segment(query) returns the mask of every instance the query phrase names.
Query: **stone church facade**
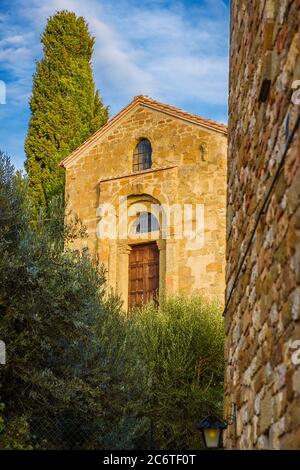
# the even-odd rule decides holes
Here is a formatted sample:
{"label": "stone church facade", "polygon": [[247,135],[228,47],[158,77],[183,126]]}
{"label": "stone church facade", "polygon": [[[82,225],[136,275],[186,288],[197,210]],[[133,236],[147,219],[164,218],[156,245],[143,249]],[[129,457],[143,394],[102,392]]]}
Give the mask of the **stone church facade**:
{"label": "stone church facade", "polygon": [[78,248],[87,246],[93,256],[106,267],[108,285],[122,297],[125,309],[158,298],[160,294],[199,293],[210,299],[216,298],[223,301],[225,285],[225,225],[227,130],[225,126],[153,100],[144,96],[136,96],[132,102],[62,162],[66,172],[66,194],[69,210],[77,214],[87,228],[88,237],[78,242]]}
{"label": "stone church facade", "polygon": [[300,129],[300,0],[253,0],[250,7],[248,0],[233,0],[231,6],[230,101],[228,175],[226,296],[225,319],[227,337],[225,355],[227,365],[225,377],[225,416],[229,414],[234,402],[237,410],[236,421],[227,429],[225,442],[226,448],[251,449],[300,449]]}

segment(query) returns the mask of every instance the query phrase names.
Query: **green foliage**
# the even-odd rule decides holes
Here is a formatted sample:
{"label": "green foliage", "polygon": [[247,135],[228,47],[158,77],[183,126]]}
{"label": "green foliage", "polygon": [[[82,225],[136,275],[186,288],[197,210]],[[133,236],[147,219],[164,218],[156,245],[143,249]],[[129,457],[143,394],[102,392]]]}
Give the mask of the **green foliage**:
{"label": "green foliage", "polygon": [[223,383],[223,356],[224,332],[221,306],[214,302],[210,303],[197,296],[188,297],[178,296],[163,300],[158,310],[153,304],[149,304],[140,309],[134,310],[128,320],[120,311],[120,307],[113,298],[104,321],[100,322],[97,332],[103,355],[107,361],[107,369],[115,373],[109,374],[111,397],[110,407],[114,410],[113,419],[105,429],[105,437],[104,448],[116,449],[139,448],[149,449],[155,447],[159,449],[198,449],[201,444],[199,432],[196,428],[196,422],[207,414],[214,413],[222,415]]}
{"label": "green foliage", "polygon": [[24,416],[14,418],[7,422],[4,416],[5,405],[2,403],[0,403],[0,450],[32,450],[33,448],[30,435],[28,422]]}
{"label": "green foliage", "polygon": [[102,268],[93,265],[87,252],[80,253],[72,248],[72,240],[83,233],[79,223],[56,230],[61,225],[63,204],[52,204],[50,216],[44,217],[42,212],[37,221],[32,222],[26,180],[15,174],[6,156],[0,153],[0,280],[0,338],[5,340],[8,360],[6,365],[1,367],[1,394],[7,407],[7,413],[23,415],[24,409],[29,416],[73,417],[83,425],[88,422],[93,429],[97,420],[101,421],[110,398],[106,387],[105,362],[96,334],[99,322],[107,316],[107,307],[104,297],[104,273]]}
{"label": "green foliage", "polygon": [[[134,372],[137,381],[143,381],[144,394],[142,414],[149,417],[153,424],[155,445],[162,449],[197,449],[200,443],[199,433],[195,428],[196,421],[210,412],[222,414],[223,378],[223,348],[224,338],[223,323],[220,306],[215,303],[209,303],[198,297],[178,297],[163,300],[158,310],[153,304],[149,304],[133,312],[130,324],[130,342],[129,353],[136,358]],[[149,424],[145,429],[145,437],[149,436]]]}
{"label": "green foliage", "polygon": [[25,147],[27,159],[25,165],[30,180],[30,193],[35,209],[48,207],[52,197],[62,193],[64,184],[64,171],[59,167],[58,163],[106,122],[108,118],[108,108],[104,106],[94,83],[91,64],[94,44],[94,39],[89,33],[87,24],[83,17],[77,17],[74,13],[63,10],[50,17],[41,40],[44,47],[44,54],[37,67],[33,80],[32,96],[30,100],[31,117]]}

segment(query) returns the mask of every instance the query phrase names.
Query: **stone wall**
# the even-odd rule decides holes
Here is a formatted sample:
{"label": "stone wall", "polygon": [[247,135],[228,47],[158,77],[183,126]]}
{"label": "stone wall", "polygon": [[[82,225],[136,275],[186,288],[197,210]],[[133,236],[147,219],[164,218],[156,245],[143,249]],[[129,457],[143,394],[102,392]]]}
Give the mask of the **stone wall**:
{"label": "stone wall", "polygon": [[294,104],[292,85],[295,80],[300,80],[300,0],[233,0],[231,7],[230,102],[228,173],[227,251],[226,280],[227,284],[225,317],[227,340],[225,353],[227,365],[225,380],[225,415],[229,413],[232,401],[237,407],[237,421],[226,431],[225,444],[227,448],[251,449],[256,448],[285,449],[300,449],[300,355],[295,341],[300,340],[300,154],[299,105]]}
{"label": "stone wall", "polygon": [[[107,270],[108,284],[122,296],[126,308],[128,288],[128,258],[130,247],[139,242],[129,239],[99,240],[95,231],[100,220],[96,212],[100,204],[112,203],[119,215],[120,197],[127,197],[129,206],[138,202],[165,204],[192,204],[195,209],[197,203],[204,205],[204,244],[176,237],[176,221],[172,218],[170,226],[170,238],[162,241],[162,233],[157,234],[158,247],[160,251],[160,288],[168,293],[188,293],[197,292],[209,298],[217,298],[224,301],[225,279],[225,227],[227,143],[226,127],[221,133],[185,120],[177,118],[141,105],[129,112],[115,125],[88,148],[77,155],[76,159],[66,164],[66,193],[70,209],[76,212],[88,229],[88,240],[78,242],[80,247],[86,244],[92,253],[103,262]],[[152,169],[136,173],[132,171],[133,152],[140,138],[147,138],[152,143]]]}

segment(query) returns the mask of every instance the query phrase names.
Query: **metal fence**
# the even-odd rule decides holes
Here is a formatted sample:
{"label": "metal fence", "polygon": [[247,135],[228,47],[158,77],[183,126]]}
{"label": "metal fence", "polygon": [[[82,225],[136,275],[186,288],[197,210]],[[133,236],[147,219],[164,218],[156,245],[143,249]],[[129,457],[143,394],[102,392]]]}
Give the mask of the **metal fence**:
{"label": "metal fence", "polygon": [[33,446],[42,449],[80,450],[97,448],[99,444],[99,439],[96,430],[92,429],[90,423],[88,424],[77,418],[63,417],[44,417],[31,417],[29,421],[30,434]]}
{"label": "metal fence", "polygon": [[9,416],[2,417],[2,427],[0,421],[0,449],[29,449],[29,448],[41,450],[84,450],[101,449],[101,428],[100,423],[92,423],[77,417],[55,416],[46,415],[42,416],[26,417],[26,414],[22,418],[14,416]]}
{"label": "metal fence", "polygon": [[[124,449],[131,449],[132,442],[130,441],[128,448],[127,436],[121,436],[125,441],[116,440],[114,429],[103,429],[103,421],[97,419],[91,420],[87,417],[83,418],[76,416],[51,415],[47,413],[36,416],[31,416],[25,412],[22,416],[0,416],[0,450],[26,449],[47,450],[99,450],[114,447],[116,444],[125,446]],[[152,450],[156,448],[155,445],[154,426],[152,420],[147,418],[144,433],[134,441],[134,449],[147,449]],[[1,419],[3,419],[4,426],[2,426]]]}

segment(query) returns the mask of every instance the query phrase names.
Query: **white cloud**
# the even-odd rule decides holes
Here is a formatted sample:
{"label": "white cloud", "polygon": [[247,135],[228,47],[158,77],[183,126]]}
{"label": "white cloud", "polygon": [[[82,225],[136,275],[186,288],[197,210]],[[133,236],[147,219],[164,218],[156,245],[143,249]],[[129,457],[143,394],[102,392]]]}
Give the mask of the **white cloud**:
{"label": "white cloud", "polygon": [[[224,14],[224,3],[220,0],[209,0],[205,6],[189,9],[179,1],[175,1],[167,8],[163,2],[143,2],[137,3],[131,0],[125,0],[117,2],[108,0],[52,0],[42,2],[35,0],[21,0],[23,18],[34,25],[37,37],[44,27],[47,17],[60,9],[72,10],[86,18],[96,39],[94,61],[95,78],[100,89],[108,97],[115,97],[115,100],[128,98],[135,94],[144,93],[167,99],[180,96],[182,102],[193,95],[196,100],[217,104],[227,104],[227,53],[224,43],[226,39],[227,20]],[[10,37],[11,42],[15,39],[17,46],[22,34]],[[23,49],[24,59],[32,60],[32,56]],[[209,12],[214,11],[214,18]],[[21,55],[20,49],[16,54]]]}

